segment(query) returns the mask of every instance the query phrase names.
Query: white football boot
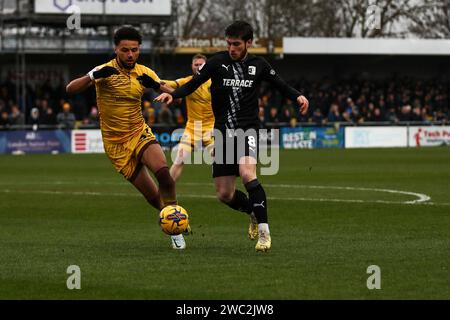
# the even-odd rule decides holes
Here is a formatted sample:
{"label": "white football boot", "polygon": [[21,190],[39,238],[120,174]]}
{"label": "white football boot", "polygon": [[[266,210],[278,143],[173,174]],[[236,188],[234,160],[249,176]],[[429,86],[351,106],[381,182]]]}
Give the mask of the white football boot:
{"label": "white football boot", "polygon": [[184,239],[183,234],[178,234],[180,235],[173,235],[171,236],[172,248],[177,250],[181,250],[186,248],[186,244]]}

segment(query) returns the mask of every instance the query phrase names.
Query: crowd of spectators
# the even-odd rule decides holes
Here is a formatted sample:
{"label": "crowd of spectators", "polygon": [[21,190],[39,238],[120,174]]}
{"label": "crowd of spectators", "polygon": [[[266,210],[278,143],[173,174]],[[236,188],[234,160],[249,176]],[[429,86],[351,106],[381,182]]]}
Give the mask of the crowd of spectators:
{"label": "crowd of spectators", "polygon": [[[295,126],[299,123],[307,123],[319,126],[337,122],[352,125],[360,125],[374,122],[378,123],[395,124],[403,122],[418,123],[429,123],[436,122],[445,124],[449,121],[450,89],[450,80],[419,80],[406,77],[399,78],[393,77],[385,80],[363,80],[355,78],[336,80],[325,78],[319,81],[309,81],[305,79],[298,79],[289,82],[310,100],[310,109],[307,115],[303,116],[299,114],[297,106],[268,84],[264,84],[261,88],[259,100],[259,114],[261,122],[270,125],[288,125]],[[63,82],[55,84],[48,81],[34,87],[28,86],[24,108],[16,98],[16,88],[12,82],[4,81],[0,83],[0,128],[6,129],[24,125],[57,127],[71,129],[78,127],[98,127],[99,123],[95,97],[95,90],[91,88],[85,92],[74,96],[67,96]],[[144,95],[142,108],[144,116],[149,125],[182,126],[186,120],[186,111],[183,105],[170,107],[153,103],[154,93],[149,92]]]}
{"label": "crowd of spectators", "polygon": [[294,125],[299,122],[306,122],[320,126],[337,122],[355,125],[384,122],[388,124],[395,124],[403,122],[416,123],[447,123],[449,119],[450,95],[450,80],[419,80],[406,77],[401,78],[392,77],[384,80],[362,80],[357,78],[336,80],[325,78],[320,81],[308,81],[304,79],[294,81],[290,83],[302,92],[310,101],[310,112],[305,116],[300,115],[296,106],[290,101],[282,97],[280,93],[267,85],[262,87],[260,97],[260,120],[266,123],[290,123]]}
{"label": "crowd of spectators", "polygon": [[[8,81],[0,82],[0,129],[4,129],[19,128],[24,126],[30,126],[34,128],[60,128],[64,129],[85,128],[99,128],[99,113],[96,103],[94,86],[82,93],[70,96],[65,91],[63,81],[55,85],[48,81],[36,86],[27,86],[27,91],[25,97],[25,108],[20,107],[21,99],[16,99],[16,88],[14,83]],[[183,105],[177,105],[170,107],[152,102],[156,94],[153,92],[145,92],[143,99],[142,110],[145,119],[149,125],[184,126],[186,119],[186,112]]]}

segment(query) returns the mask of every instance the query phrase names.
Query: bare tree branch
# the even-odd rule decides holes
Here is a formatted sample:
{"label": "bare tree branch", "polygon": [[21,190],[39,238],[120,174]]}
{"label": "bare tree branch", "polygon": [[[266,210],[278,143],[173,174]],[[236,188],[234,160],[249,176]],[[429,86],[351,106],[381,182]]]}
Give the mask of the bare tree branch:
{"label": "bare tree branch", "polygon": [[[326,37],[402,37],[414,35],[421,37],[442,38],[450,38],[450,0],[338,0],[334,1],[324,0],[213,0],[173,0],[176,4],[178,13],[177,28],[177,35],[187,37],[200,37],[223,36],[225,27],[237,19],[247,21],[253,25],[256,37],[263,38],[277,39],[287,36]],[[375,28],[370,22],[374,20],[370,9],[376,8],[379,15],[379,24]]]}
{"label": "bare tree branch", "polygon": [[423,0],[422,10],[414,15],[413,14],[409,15],[410,20],[409,31],[422,38],[450,38],[450,2],[447,0]]}

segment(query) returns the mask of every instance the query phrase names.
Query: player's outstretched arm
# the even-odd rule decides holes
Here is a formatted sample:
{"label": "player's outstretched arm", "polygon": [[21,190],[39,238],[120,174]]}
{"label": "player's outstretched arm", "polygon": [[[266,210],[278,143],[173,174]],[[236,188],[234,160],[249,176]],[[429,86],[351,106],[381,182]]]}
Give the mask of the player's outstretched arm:
{"label": "player's outstretched arm", "polygon": [[137,77],[137,79],[144,87],[153,89],[154,90],[160,93],[161,92],[172,93],[175,89],[166,84],[164,81],[158,82],[148,75],[146,74],[141,74],[143,75]]}
{"label": "player's outstretched arm", "polygon": [[179,89],[172,90],[172,92],[168,93],[167,92],[163,93],[154,99],[154,101],[163,102],[168,104],[168,105],[172,104],[174,99],[177,99],[182,98],[190,94],[196,90],[200,85],[208,79],[205,80],[199,77],[194,77],[193,79],[188,82],[184,85],[178,88]]}
{"label": "player's outstretched arm", "polygon": [[168,105],[172,104],[173,100],[173,98],[171,94],[167,93],[162,93],[157,97],[153,100],[162,103],[167,103]]}
{"label": "player's outstretched arm", "polygon": [[[163,93],[172,93],[175,89],[163,80],[159,83],[161,84],[160,91]],[[182,103],[182,98],[177,98],[179,99],[174,99],[172,103],[178,105]]]}
{"label": "player's outstretched arm", "polygon": [[192,79],[186,83],[182,86],[176,89],[170,93],[163,93],[154,99],[154,101],[165,103],[169,105],[172,104],[174,99],[179,99],[184,97],[192,93],[202,84],[211,78],[212,74],[217,67],[218,62],[217,58],[212,58],[202,66],[199,69]]}
{"label": "player's outstretched arm", "polygon": [[303,116],[308,112],[309,106],[309,102],[305,96],[295,89],[287,84],[275,71],[270,65],[269,63],[265,62],[266,66],[263,78],[268,81],[278,89],[283,95],[287,97],[291,100],[297,103],[300,108],[300,112]]}
{"label": "player's outstretched arm", "polygon": [[72,80],[66,87],[66,92],[70,94],[75,94],[81,92],[85,90],[90,86],[91,86],[93,82],[92,81],[88,75]]}
{"label": "player's outstretched arm", "polygon": [[106,66],[100,69],[95,68],[86,75],[82,77],[76,79],[70,82],[66,87],[66,93],[73,94],[84,91],[86,89],[92,84],[94,80],[102,78],[106,78],[114,74],[119,74],[119,71],[113,67],[109,66]]}
{"label": "player's outstretched arm", "polygon": [[210,79],[213,74],[217,68],[218,64],[220,60],[216,57],[213,57],[204,64],[198,69],[196,74],[192,78],[192,79],[183,85],[174,90],[171,94],[171,99],[177,99],[185,97],[189,95],[194,92],[197,88],[209,79]]}
{"label": "player's outstretched arm", "polygon": [[175,89],[171,87],[163,82],[161,82],[160,91],[162,91],[164,93],[172,93]]}
{"label": "player's outstretched arm", "polygon": [[144,73],[136,78],[145,88],[150,88],[154,90],[159,90],[161,86],[161,84],[153,79],[152,77]]}

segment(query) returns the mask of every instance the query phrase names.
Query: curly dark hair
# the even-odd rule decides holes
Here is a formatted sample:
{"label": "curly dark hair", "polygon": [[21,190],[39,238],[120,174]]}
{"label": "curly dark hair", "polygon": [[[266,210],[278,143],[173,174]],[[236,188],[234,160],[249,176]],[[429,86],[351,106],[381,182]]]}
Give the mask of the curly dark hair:
{"label": "curly dark hair", "polygon": [[142,37],[139,31],[132,27],[122,27],[117,30],[116,31],[114,35],[114,42],[116,46],[120,43],[121,40],[127,40],[138,41],[139,44],[143,43],[142,42]]}

